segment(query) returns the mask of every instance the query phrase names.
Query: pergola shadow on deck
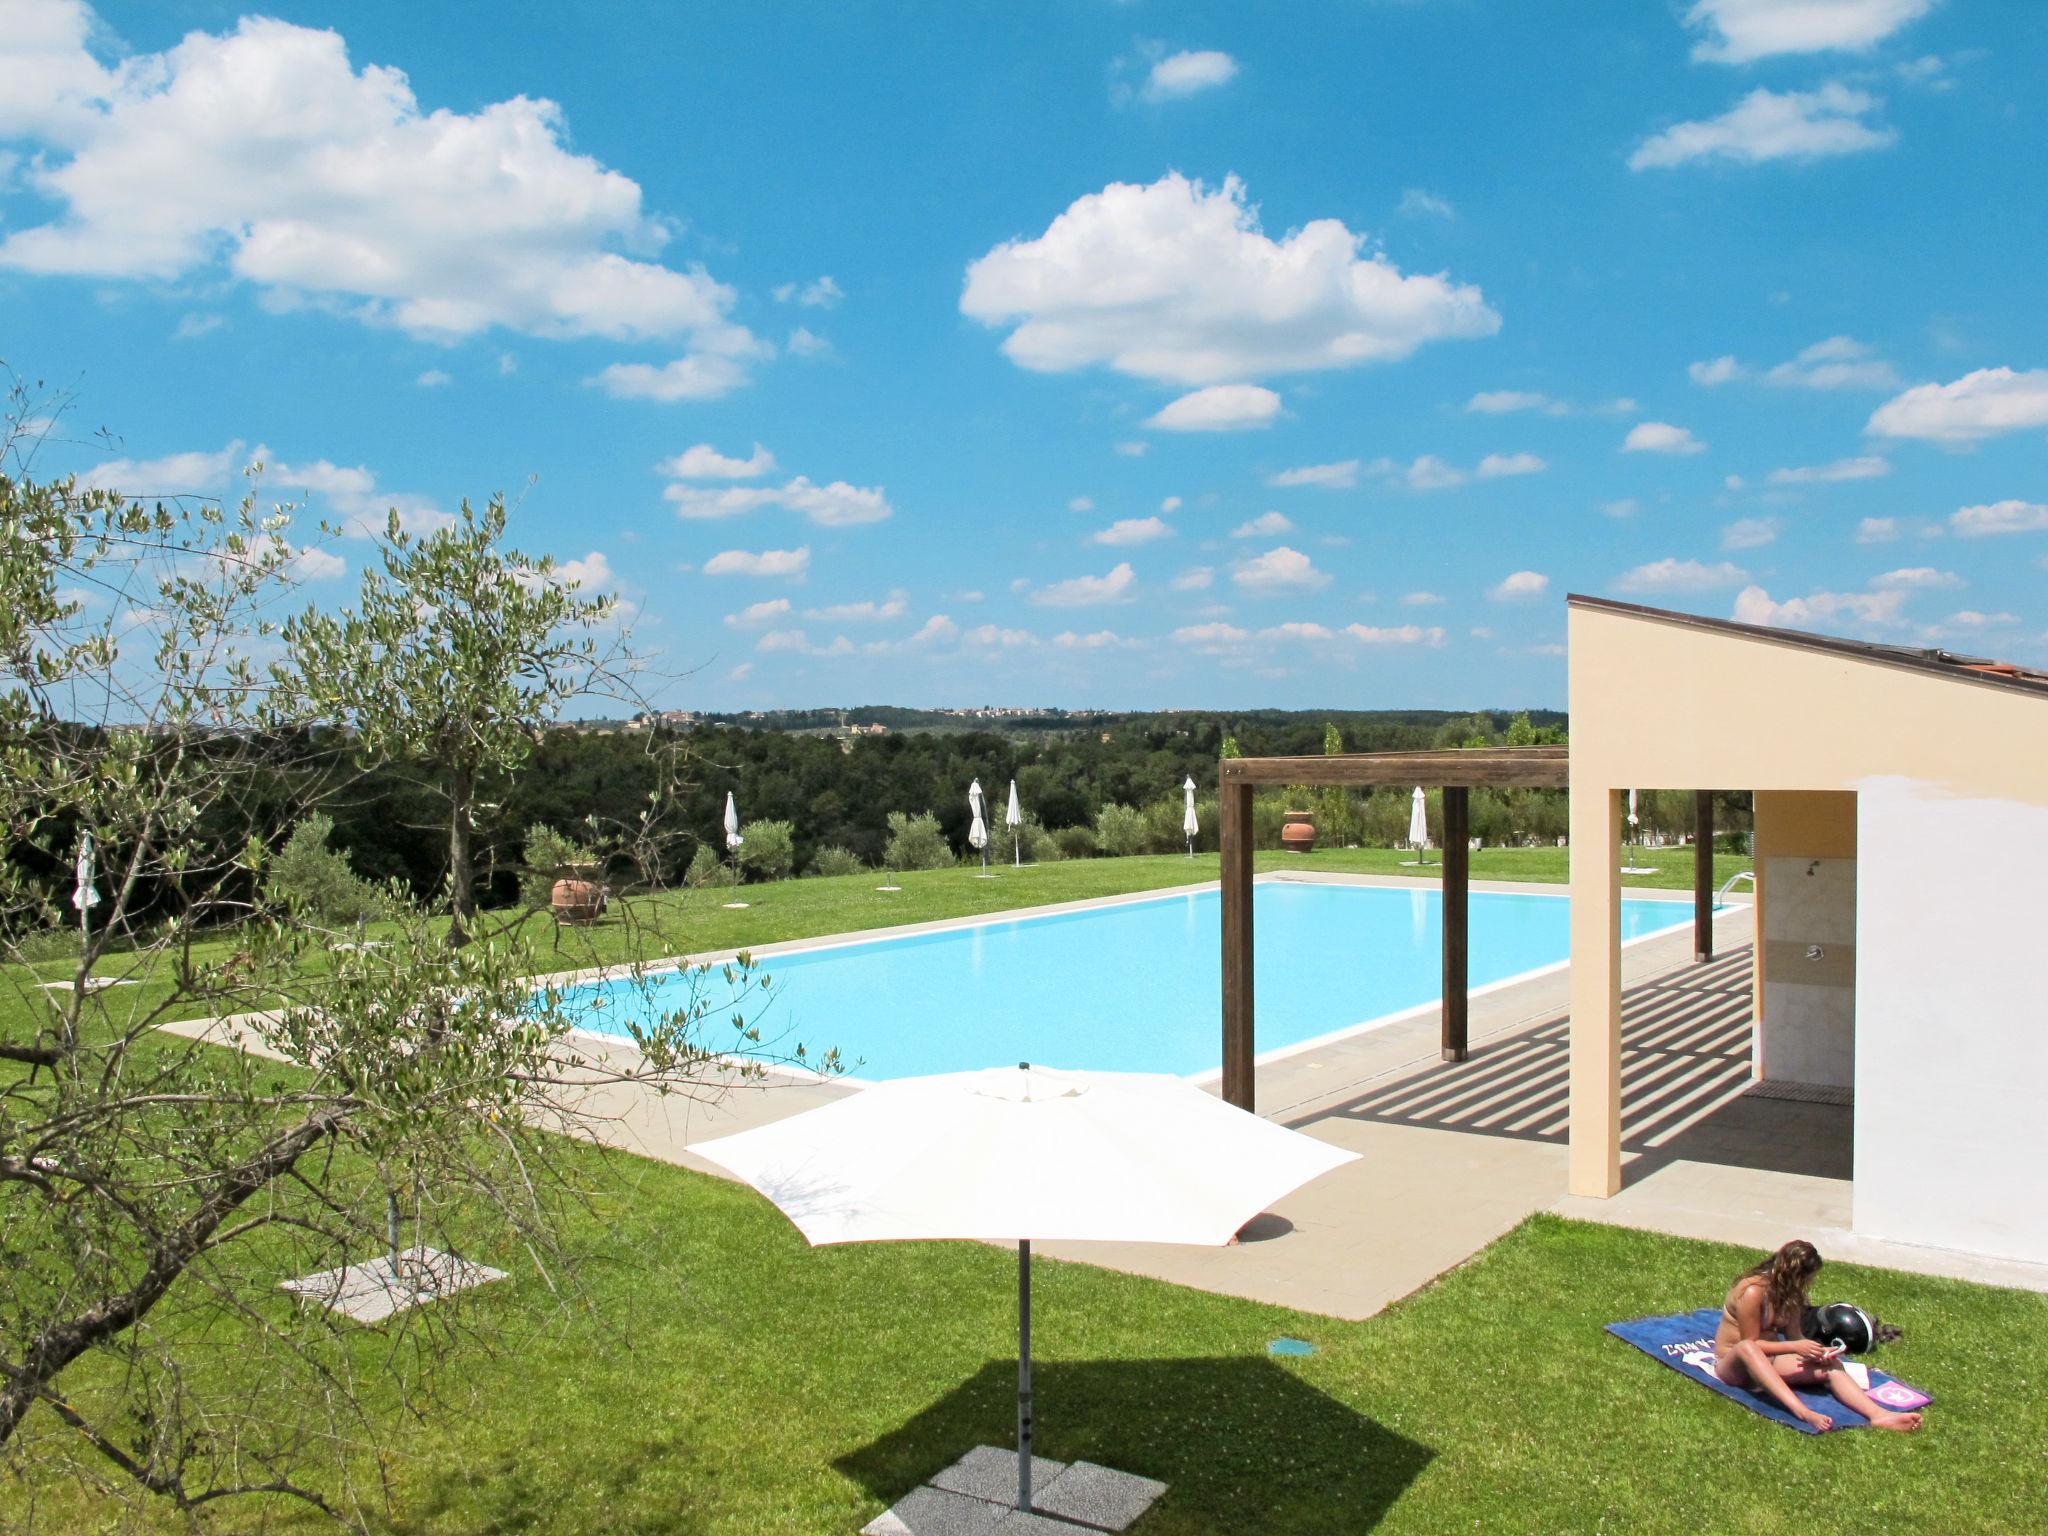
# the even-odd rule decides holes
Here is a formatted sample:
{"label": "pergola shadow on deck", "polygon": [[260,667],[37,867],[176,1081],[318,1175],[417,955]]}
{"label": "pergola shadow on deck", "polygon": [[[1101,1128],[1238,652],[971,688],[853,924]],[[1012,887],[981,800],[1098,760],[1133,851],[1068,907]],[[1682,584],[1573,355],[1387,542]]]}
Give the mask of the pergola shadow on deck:
{"label": "pergola shadow on deck", "polygon": [[[1222,931],[1222,1097],[1241,1108],[1255,1110],[1255,1064],[1252,800],[1257,786],[1436,787],[1442,791],[1442,935],[1441,1054],[1445,1062],[1463,1062],[1467,1058],[1469,999],[1470,792],[1475,787],[1569,789],[1569,749],[1561,744],[1275,758],[1223,758],[1219,768]],[[1709,962],[1713,952],[1713,922],[1711,792],[1695,791],[1694,959]]]}
{"label": "pergola shadow on deck", "polygon": [[[1623,995],[1622,1082],[1623,1151],[1630,1156],[1625,1176],[1632,1185],[1677,1159],[1840,1179],[1850,1177],[1849,1110],[1841,1106],[1758,1101],[1747,1096],[1751,1086],[1751,950],[1747,945],[1709,964],[1673,971],[1627,989]],[[1569,1017],[1561,1015],[1482,1044],[1457,1071],[1428,1063],[1319,1110],[1314,1117],[1566,1145],[1569,1119]]]}

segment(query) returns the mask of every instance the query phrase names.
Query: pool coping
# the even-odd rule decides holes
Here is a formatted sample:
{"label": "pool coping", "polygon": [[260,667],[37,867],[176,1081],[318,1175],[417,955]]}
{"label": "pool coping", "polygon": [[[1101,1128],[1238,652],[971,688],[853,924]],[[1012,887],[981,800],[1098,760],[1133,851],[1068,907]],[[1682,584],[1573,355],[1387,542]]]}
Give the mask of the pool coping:
{"label": "pool coping", "polygon": [[[966,931],[1015,921],[1073,914],[1200,894],[1220,889],[1219,879],[1019,908],[961,918],[938,919],[782,941],[546,974],[527,979],[533,987],[569,988],[629,976],[658,976],[706,966],[730,964],[744,954],[752,960],[821,952],[905,938]],[[1262,1066],[1440,1010],[1442,996],[1258,1054],[1253,1065]],[[1252,884],[1297,884],[1441,892],[1441,887],[1414,877],[1364,873],[1281,870],[1255,875]],[[764,1064],[746,1057],[769,1072],[799,1081],[862,1088],[893,1079],[865,1078],[848,1073],[827,1074],[791,1063]],[[1533,895],[1568,900],[1570,887],[1552,882],[1472,881],[1468,889],[1477,894]],[[1567,957],[1469,990],[1468,998],[1479,998],[1568,969],[1572,961]],[[1651,900],[1691,908],[1691,891],[1623,886],[1622,900]],[[572,1026],[569,1034],[627,1050],[636,1049],[626,1036]],[[1621,942],[1624,950],[1677,931],[1686,924],[1677,921]],[[1221,1064],[1192,1073],[1173,1074],[1198,1087],[1221,1081]],[[1723,899],[1716,908],[1749,905]],[[720,1060],[741,1060],[721,1052]]]}

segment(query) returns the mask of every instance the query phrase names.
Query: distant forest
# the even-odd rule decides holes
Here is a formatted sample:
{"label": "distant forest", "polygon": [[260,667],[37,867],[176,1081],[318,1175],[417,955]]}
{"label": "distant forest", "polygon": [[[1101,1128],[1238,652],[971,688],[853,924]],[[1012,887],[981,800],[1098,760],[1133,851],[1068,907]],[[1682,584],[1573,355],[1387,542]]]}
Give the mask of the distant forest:
{"label": "distant forest", "polygon": [[[1030,820],[1050,831],[1093,827],[1103,806],[1153,807],[1168,836],[1177,837],[1184,780],[1196,780],[1204,831],[1198,847],[1213,848],[1217,763],[1227,737],[1247,756],[1321,754],[1333,727],[1343,751],[1403,750],[1502,742],[1516,722],[1507,712],[1201,712],[1009,717],[963,729],[957,717],[924,711],[869,709],[775,713],[737,724],[703,721],[681,730],[568,725],[545,733],[521,771],[490,791],[480,837],[491,902],[514,900],[526,829],[540,823],[573,838],[586,836],[587,816],[608,827],[631,821],[660,779],[653,754],[680,743],[691,762],[667,821],[684,834],[670,847],[662,877],[676,882],[701,843],[721,853],[720,822],[726,794],[733,792],[744,821],[788,821],[797,871],[808,871],[825,849],[844,849],[870,865],[882,860],[889,812],[932,812],[951,845],[964,849],[969,825],[968,785],[978,778],[998,816],[1013,777]],[[445,808],[396,768],[373,771],[327,808],[335,822],[333,840],[361,874],[379,881],[397,875],[424,896],[445,879]],[[1525,791],[1474,796],[1474,834],[1492,843],[1518,837],[1550,841],[1564,830],[1564,796]],[[1312,798],[1331,841],[1392,841],[1406,832],[1408,795],[1381,791],[1376,815],[1369,796],[1318,790]],[[1311,798],[1282,791],[1267,795],[1258,821],[1261,842],[1275,841],[1282,803]],[[1563,740],[1564,714],[1531,710],[1519,730],[1543,740]],[[886,735],[841,735],[850,724],[884,724]],[[1676,831],[1683,811],[1673,796],[1668,818]]]}

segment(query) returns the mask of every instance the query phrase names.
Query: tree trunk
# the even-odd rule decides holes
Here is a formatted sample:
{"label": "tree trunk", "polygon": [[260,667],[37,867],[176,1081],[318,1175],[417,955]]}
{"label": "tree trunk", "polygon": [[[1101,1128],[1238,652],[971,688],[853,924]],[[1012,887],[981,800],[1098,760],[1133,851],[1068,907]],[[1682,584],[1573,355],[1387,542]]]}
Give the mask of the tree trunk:
{"label": "tree trunk", "polygon": [[472,808],[475,778],[467,769],[455,773],[450,790],[451,814],[449,851],[452,919],[448,935],[449,947],[460,947],[469,942],[469,927],[475,916]]}
{"label": "tree trunk", "polygon": [[98,1343],[118,1335],[142,1320],[219,1229],[223,1222],[257,1192],[288,1171],[302,1154],[331,1134],[346,1116],[343,1109],[330,1105],[272,1141],[247,1164],[226,1172],[187,1221],[157,1241],[143,1274],[129,1290],[110,1297],[76,1317],[47,1325],[32,1339],[18,1364],[0,1360],[0,1446],[5,1444],[35,1400],[52,1386],[65,1368]]}

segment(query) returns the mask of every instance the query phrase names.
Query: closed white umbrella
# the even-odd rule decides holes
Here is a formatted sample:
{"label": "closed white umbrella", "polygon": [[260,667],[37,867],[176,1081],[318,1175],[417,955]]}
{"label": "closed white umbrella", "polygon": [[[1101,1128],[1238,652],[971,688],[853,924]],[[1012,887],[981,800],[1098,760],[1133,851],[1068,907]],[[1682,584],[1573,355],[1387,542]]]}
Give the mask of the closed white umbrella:
{"label": "closed white umbrella", "polygon": [[1184,834],[1187,840],[1188,855],[1191,859],[1194,851],[1193,844],[1199,830],[1199,826],[1195,807],[1196,783],[1190,775],[1184,783],[1185,806],[1183,824]]}
{"label": "closed white umbrella", "polygon": [[1417,786],[1413,791],[1408,839],[1412,848],[1418,850],[1418,863],[1427,863],[1423,853],[1427,846],[1428,836],[1425,792],[1421,786]]}
{"label": "closed white umbrella", "polygon": [[984,796],[977,778],[971,784],[968,798],[972,814],[972,819],[968,835],[969,844],[981,853],[984,872],[987,864],[986,851],[988,835],[984,819]]}
{"label": "closed white umbrella", "polygon": [[1019,1256],[1018,1508],[1031,1507],[1030,1244],[1034,1239],[1225,1245],[1246,1222],[1284,1195],[1358,1155],[1260,1119],[1170,1075],[1066,1072],[1022,1064],[1011,1067],[879,1083],[824,1107],[695,1147],[697,1154],[735,1174],[774,1202],[813,1245],[844,1242],[950,1239],[1017,1242]]}
{"label": "closed white umbrella", "polygon": [[1015,867],[1021,867],[1021,826],[1023,818],[1016,782],[1013,778],[1010,782],[1009,797],[1005,817],[1005,823],[1013,832],[1013,863]]}
{"label": "closed white umbrella", "polygon": [[81,834],[75,870],[75,885],[71,903],[80,916],[81,930],[89,935],[90,911],[101,899],[95,887],[95,866],[93,838],[89,830]]}
{"label": "closed white umbrella", "polygon": [[1637,803],[1638,791],[1632,787],[1628,793],[1627,825],[1633,829],[1639,826]]}
{"label": "closed white umbrella", "polygon": [[[738,863],[739,851],[743,843],[734,793],[729,790],[724,812],[723,823],[726,845],[732,857],[732,883],[736,893],[738,878]],[[736,907],[747,905],[735,900],[726,905]]]}

